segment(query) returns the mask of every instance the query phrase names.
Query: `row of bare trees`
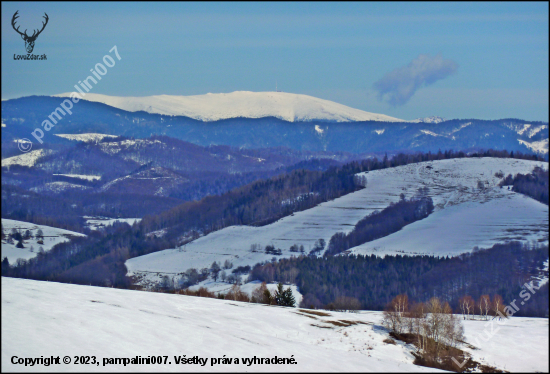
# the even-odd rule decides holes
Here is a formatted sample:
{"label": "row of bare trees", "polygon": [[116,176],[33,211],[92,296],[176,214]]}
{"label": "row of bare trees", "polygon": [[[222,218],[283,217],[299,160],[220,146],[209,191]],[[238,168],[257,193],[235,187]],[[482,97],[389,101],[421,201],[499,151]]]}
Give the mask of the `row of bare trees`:
{"label": "row of bare trees", "polygon": [[487,320],[491,316],[508,316],[505,312],[505,305],[501,296],[497,294],[494,294],[492,301],[489,295],[481,295],[477,302],[469,295],[462,296],[459,300],[459,306],[462,312],[463,319],[475,319],[476,312],[483,319]]}
{"label": "row of bare trees", "polygon": [[428,357],[438,358],[443,350],[456,347],[458,343],[464,340],[464,330],[460,320],[452,313],[452,309],[447,302],[443,303],[436,297],[431,298],[427,303],[415,303],[410,306],[407,295],[402,294],[395,297],[388,305],[386,309],[383,313],[383,319],[382,324],[398,337],[405,337],[405,340],[414,342],[418,349],[418,353],[424,357]]}

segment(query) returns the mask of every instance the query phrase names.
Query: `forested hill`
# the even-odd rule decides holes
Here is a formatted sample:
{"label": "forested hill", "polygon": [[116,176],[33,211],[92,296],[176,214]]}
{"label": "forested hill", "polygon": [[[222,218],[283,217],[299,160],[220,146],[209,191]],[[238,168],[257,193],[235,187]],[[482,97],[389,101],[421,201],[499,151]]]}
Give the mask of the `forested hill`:
{"label": "forested hill", "polygon": [[[268,282],[278,281],[296,284],[304,296],[302,306],[310,308],[327,308],[340,297],[354,298],[359,302],[362,308],[370,310],[383,310],[392,299],[399,294],[408,294],[409,298],[418,302],[434,296],[441,297],[450,302],[454,310],[459,310],[458,300],[467,294],[477,300],[484,294],[500,294],[507,303],[518,298],[524,284],[533,280],[539,273],[548,257],[548,245],[533,246],[512,242],[455,257],[411,256],[386,256],[382,258],[374,255],[366,256],[339,256],[322,258],[305,256],[283,259],[275,263],[259,264],[252,269],[250,279]],[[541,289],[536,293],[541,296],[532,299],[522,308],[521,316],[548,316],[548,283],[541,282]],[[533,284],[538,287],[538,281]]]}
{"label": "forested hill", "polygon": [[[131,258],[175,247],[213,231],[231,225],[263,225],[363,187],[362,182],[354,177],[356,173],[426,161],[467,157],[463,152],[444,151],[433,154],[400,154],[390,159],[371,159],[352,162],[340,167],[332,167],[325,171],[297,170],[265,180],[257,181],[219,196],[211,196],[198,201],[184,203],[163,213],[146,217],[140,223],[132,227],[126,224],[113,225],[100,232],[93,232],[86,238],[63,244],[15,268],[3,268],[3,274],[36,279],[55,280],[75,283],[129,287],[131,282],[126,276],[125,262]],[[511,157],[508,152],[488,151],[482,154],[475,154],[468,157]],[[527,156],[532,159],[537,157]]]}
{"label": "forested hill", "polygon": [[502,186],[512,186],[512,190],[526,195],[547,205],[549,204],[549,169],[536,168],[531,174],[518,174],[515,176],[509,175],[499,184]]}
{"label": "forested hill", "polygon": [[[255,118],[232,118],[206,122],[182,116],[173,116],[143,112],[129,112],[100,103],[82,100],[73,107],[70,119],[65,117],[58,121],[53,132],[60,134],[98,133],[143,138],[153,134],[164,135],[202,145],[221,144],[249,148],[260,148],[284,146],[292,149],[316,151],[345,151],[353,153],[410,151],[435,152],[439,149],[469,150],[492,149],[548,154],[548,123],[527,121],[519,119],[480,120],[476,119],[455,119],[437,123],[386,122],[367,121],[347,122],[331,122],[314,120],[290,122],[273,117]],[[41,128],[41,124],[62,102],[63,98],[40,96],[31,96],[17,99],[2,101],[2,142],[8,144],[18,139],[30,137],[30,133],[36,128]],[[48,132],[49,141],[57,141]]]}
{"label": "forested hill", "polygon": [[[317,171],[298,170],[291,173],[252,183],[219,196],[208,197],[200,201],[188,202],[155,216],[145,217],[141,224],[142,229],[146,232],[168,228],[169,237],[187,232],[200,229],[204,234],[231,225],[264,225],[297,211],[308,209],[320,203],[348,193],[362,186],[360,182],[354,181],[353,176],[361,172],[427,161],[469,157],[522,157],[537,160],[537,156],[512,155],[506,151],[490,151],[468,155],[463,152],[450,151],[422,154],[399,154],[390,159],[386,158],[380,160],[376,158],[352,162],[340,167],[332,167],[323,172]],[[280,203],[287,200],[287,204]]]}

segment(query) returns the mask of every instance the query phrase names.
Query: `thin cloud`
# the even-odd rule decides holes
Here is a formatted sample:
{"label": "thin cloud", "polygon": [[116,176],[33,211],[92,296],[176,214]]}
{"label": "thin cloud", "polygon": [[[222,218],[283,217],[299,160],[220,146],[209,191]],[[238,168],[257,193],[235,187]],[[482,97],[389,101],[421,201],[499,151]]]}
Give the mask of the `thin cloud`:
{"label": "thin cloud", "polygon": [[432,57],[428,55],[420,55],[407,65],[396,69],[388,73],[378,81],[374,83],[374,89],[377,91],[379,100],[388,102],[391,106],[401,106],[408,102],[418,89],[424,85],[428,86],[455,73],[458,68],[458,64],[450,59],[444,59],[439,55]]}

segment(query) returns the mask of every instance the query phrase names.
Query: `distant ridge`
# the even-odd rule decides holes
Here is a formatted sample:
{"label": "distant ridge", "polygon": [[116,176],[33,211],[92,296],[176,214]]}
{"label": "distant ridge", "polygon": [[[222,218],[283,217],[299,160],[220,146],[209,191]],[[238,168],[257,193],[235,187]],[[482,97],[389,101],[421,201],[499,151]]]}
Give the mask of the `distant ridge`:
{"label": "distant ridge", "polygon": [[447,121],[447,120],[448,119],[437,116],[429,116],[431,117],[419,118],[411,121],[409,122],[418,123],[430,123],[435,124]]}
{"label": "distant ridge", "polygon": [[[388,122],[408,122],[403,120],[381,114],[371,113],[326,100],[305,95],[282,92],[259,92],[238,91],[230,93],[209,94],[190,96],[180,96],[162,95],[142,97],[121,97],[87,93],[83,100],[103,103],[124,110],[133,112],[140,111],[167,115],[184,116],[208,122],[237,117],[253,118],[274,117],[291,122],[320,120],[334,122],[379,121]],[[61,97],[69,97],[71,93],[65,93],[54,96]]]}

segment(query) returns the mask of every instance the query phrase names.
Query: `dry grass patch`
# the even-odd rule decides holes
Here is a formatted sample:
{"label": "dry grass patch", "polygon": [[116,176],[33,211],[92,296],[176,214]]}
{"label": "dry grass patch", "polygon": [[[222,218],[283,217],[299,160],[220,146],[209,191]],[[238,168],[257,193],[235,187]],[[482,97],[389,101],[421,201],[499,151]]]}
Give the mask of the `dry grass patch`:
{"label": "dry grass patch", "polygon": [[331,314],[324,312],[322,312],[314,310],[298,309],[299,312],[311,314],[318,316],[331,316]]}
{"label": "dry grass patch", "polygon": [[371,325],[373,324],[369,322],[357,321],[341,320],[339,321],[345,323],[346,323],[350,325],[358,324]]}
{"label": "dry grass patch", "polygon": [[315,320],[317,320],[317,318],[311,315],[306,314],[302,313],[295,313],[295,314],[303,316],[314,319]]}

